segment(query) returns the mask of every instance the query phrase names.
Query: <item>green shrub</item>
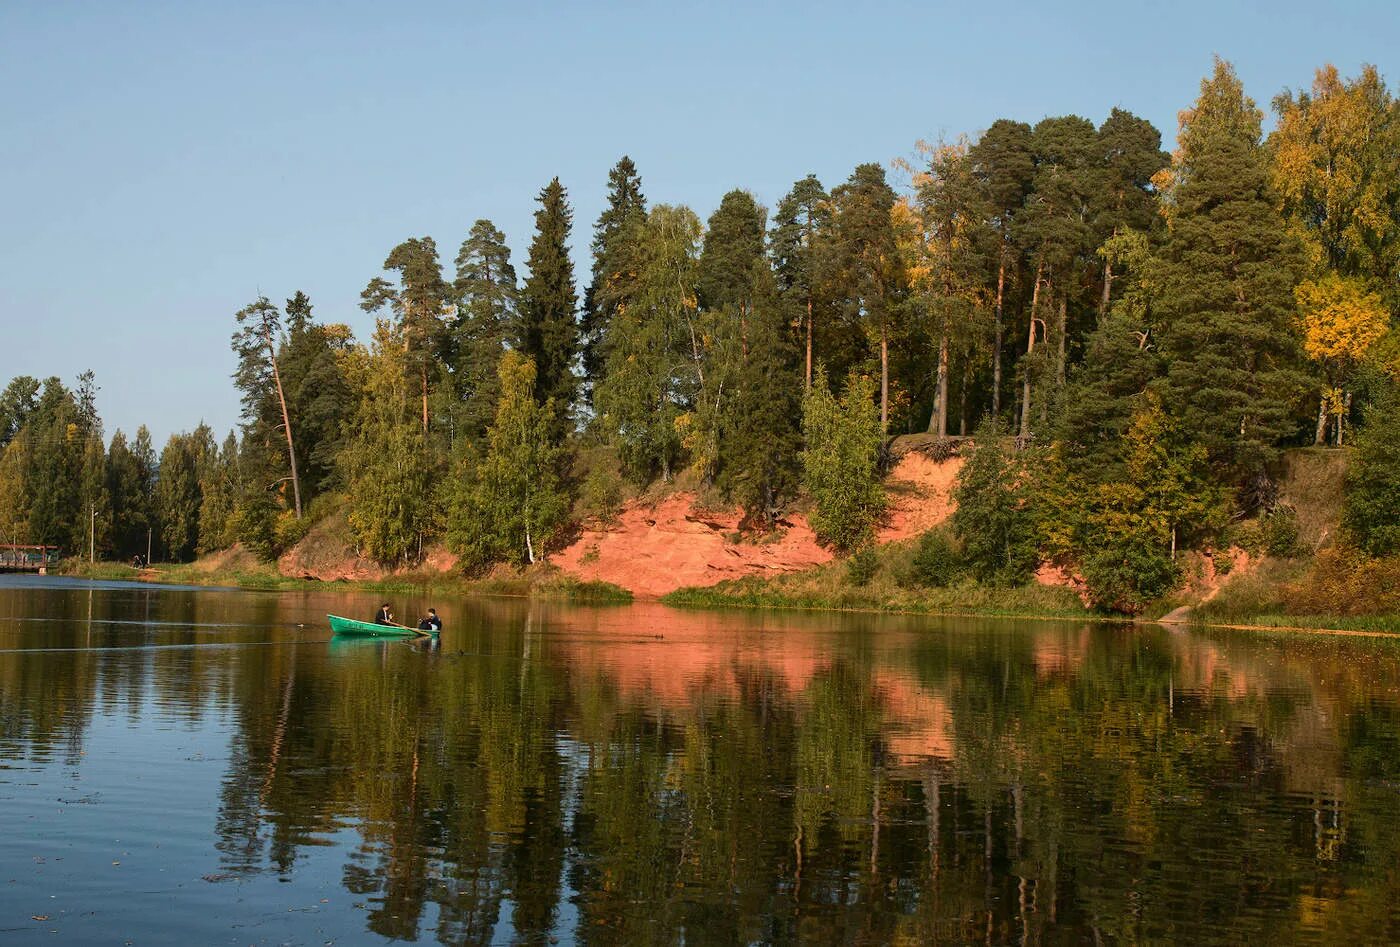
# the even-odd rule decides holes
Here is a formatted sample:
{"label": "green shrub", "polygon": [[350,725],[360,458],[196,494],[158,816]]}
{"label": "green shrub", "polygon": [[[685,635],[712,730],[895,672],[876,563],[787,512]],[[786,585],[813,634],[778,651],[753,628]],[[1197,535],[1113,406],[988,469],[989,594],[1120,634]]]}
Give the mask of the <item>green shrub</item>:
{"label": "green shrub", "polygon": [[1110,546],[1099,547],[1085,558],[1080,569],[1095,607],[1108,611],[1132,615],[1140,613],[1149,602],[1166,594],[1176,586],[1180,575],[1177,565],[1169,556],[1152,544],[1144,542],[1124,542]]}
{"label": "green shrub", "polygon": [[279,554],[291,548],[304,539],[312,524],[310,516],[296,517],[294,511],[284,510],[277,518],[274,530],[274,534],[276,549]]}
{"label": "green shrub", "polygon": [[623,508],[623,482],[619,471],[611,466],[598,465],[589,470],[580,488],[580,503],[583,514],[594,518],[604,526],[614,523]]}
{"label": "green shrub", "polygon": [[879,558],[873,547],[868,546],[852,554],[847,563],[847,577],[851,584],[857,587],[864,587],[873,579],[879,567]]}
{"label": "green shrub", "polygon": [[944,527],[938,527],[923,533],[911,562],[910,576],[915,584],[925,587],[942,588],[953,584],[966,573],[966,566],[962,552],[950,531]]}
{"label": "green shrub", "polygon": [[1000,429],[990,424],[979,429],[976,445],[960,473],[954,493],[957,505],[951,525],[962,546],[967,564],[980,580],[1011,585],[1021,584],[1029,578],[1038,561],[1038,540],[1035,512],[1031,503],[1031,473],[1023,455],[1009,453]]}
{"label": "green shrub", "polygon": [[1294,558],[1303,551],[1300,540],[1298,515],[1294,508],[1284,503],[1276,506],[1261,518],[1260,531],[1263,551],[1274,558]]}
{"label": "green shrub", "polygon": [[1365,412],[1365,425],[1355,440],[1355,459],[1347,475],[1342,525],[1356,545],[1375,558],[1400,553],[1400,397],[1393,398]]}

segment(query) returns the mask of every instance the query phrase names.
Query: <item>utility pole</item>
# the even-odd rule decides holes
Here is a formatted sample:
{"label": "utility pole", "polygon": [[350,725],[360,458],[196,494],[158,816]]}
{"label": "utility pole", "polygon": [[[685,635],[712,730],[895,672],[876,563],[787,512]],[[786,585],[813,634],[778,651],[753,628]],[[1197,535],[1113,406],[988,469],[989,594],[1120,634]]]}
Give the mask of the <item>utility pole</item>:
{"label": "utility pole", "polygon": [[90,507],[90,564],[95,562],[95,504]]}
{"label": "utility pole", "polygon": [[148,567],[150,566],[150,561],[152,545],[152,528],[148,525],[148,545],[147,556],[144,564]]}

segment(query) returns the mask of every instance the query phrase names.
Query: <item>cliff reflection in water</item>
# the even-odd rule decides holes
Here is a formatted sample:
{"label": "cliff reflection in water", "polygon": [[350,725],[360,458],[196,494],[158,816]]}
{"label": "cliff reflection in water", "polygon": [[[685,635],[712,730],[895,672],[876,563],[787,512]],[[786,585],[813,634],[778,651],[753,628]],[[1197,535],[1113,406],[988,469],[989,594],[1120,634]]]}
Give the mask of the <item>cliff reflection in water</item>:
{"label": "cliff reflection in water", "polygon": [[[292,880],[311,853],[340,850],[341,882],[378,936],[465,942],[557,936],[603,942],[932,942],[1400,940],[1400,696],[1400,655],[1389,641],[1198,634],[1107,626],[674,611],[660,606],[588,609],[505,601],[458,607],[440,652],[418,652],[403,644],[309,644],[292,634],[255,648],[149,651],[122,663],[77,651],[66,661],[0,660],[0,733],[6,746],[37,757],[81,744],[83,723],[115,695],[141,691],[196,718],[221,705],[232,720],[232,743],[214,839],[223,871],[239,876],[273,872]],[[188,619],[212,623],[231,604],[196,595]],[[276,627],[289,605],[271,597],[244,620]]]}

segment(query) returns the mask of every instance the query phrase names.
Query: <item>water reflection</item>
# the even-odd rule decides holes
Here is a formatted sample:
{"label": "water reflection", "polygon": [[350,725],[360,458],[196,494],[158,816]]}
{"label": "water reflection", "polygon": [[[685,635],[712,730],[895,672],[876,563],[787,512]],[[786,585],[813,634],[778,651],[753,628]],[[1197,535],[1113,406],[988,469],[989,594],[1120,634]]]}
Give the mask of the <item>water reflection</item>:
{"label": "water reflection", "polygon": [[[1386,641],[1217,635],[1063,624],[686,612],[651,605],[590,610],[505,600],[456,604],[438,651],[399,642],[328,642],[315,616],[364,604],[348,596],[1,590],[0,749],[4,759],[77,767],[94,721],[121,714],[140,731],[155,719],[228,733],[214,820],[168,826],[217,853],[217,871],[195,858],[182,868],[221,885],[274,877],[296,887],[330,864],[362,930],[392,939],[467,942],[562,939],[604,942],[1059,942],[1400,940],[1395,864],[1400,864],[1400,650]],[[2,795],[23,799],[24,789],[0,772]],[[176,781],[185,761],[156,761]]]}

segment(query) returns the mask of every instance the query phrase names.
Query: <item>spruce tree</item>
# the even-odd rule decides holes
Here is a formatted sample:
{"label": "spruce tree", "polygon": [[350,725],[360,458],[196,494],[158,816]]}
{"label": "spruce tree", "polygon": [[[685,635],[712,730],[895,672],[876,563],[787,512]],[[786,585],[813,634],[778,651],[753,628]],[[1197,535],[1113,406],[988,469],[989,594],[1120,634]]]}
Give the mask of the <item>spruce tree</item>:
{"label": "spruce tree", "polygon": [[629,294],[628,287],[635,278],[636,262],[631,251],[636,242],[628,239],[628,234],[644,223],[647,209],[635,163],[624,155],[608,173],[608,204],[596,220],[591,247],[592,261],[591,281],[586,291],[580,325],[583,371],[591,392],[598,381],[606,359],[605,342],[610,321]]}
{"label": "spruce tree", "polygon": [[679,460],[682,445],[681,418],[692,426],[698,400],[707,389],[715,339],[707,338],[699,322],[695,296],[695,271],[701,224],[689,208],[658,205],[649,212],[645,224],[634,232],[638,241],[635,251],[638,268],[630,302],[613,316],[609,324],[605,369],[594,393],[597,423],[617,447],[627,474],[642,483],[657,473],[668,480]]}
{"label": "spruce tree", "polygon": [[536,231],[530,247],[527,264],[529,272],[522,294],[521,316],[514,338],[514,349],[533,361],[536,367],[535,398],[540,405],[553,398],[557,410],[556,437],[561,437],[569,427],[570,413],[577,400],[578,380],[573,363],[580,352],[579,328],[575,317],[578,303],[568,245],[572,216],[565,190],[556,177],[542,189],[537,199],[541,207],[535,214]]}
{"label": "spruce tree", "polygon": [[135,554],[145,554],[147,546],[147,530],[151,523],[150,514],[149,480],[136,453],[129,444],[125,434],[119,430],[114,434],[107,453],[106,486],[111,505],[111,530],[113,549],[117,557],[124,560]]}
{"label": "spruce tree", "polygon": [[1393,396],[1367,409],[1364,428],[1355,443],[1355,459],[1348,470],[1342,523],[1351,541],[1372,556],[1390,556],[1400,552],[1400,399]]}
{"label": "spruce tree", "polygon": [[475,222],[456,259],[457,275],[454,287],[459,302],[455,334],[453,374],[457,396],[461,403],[459,411],[460,435],[472,442],[481,441],[494,416],[499,393],[498,364],[518,315],[517,279],[504,234],[489,221],[483,219]]}
{"label": "spruce tree", "polygon": [[[286,304],[287,325],[286,342],[279,351],[278,362],[286,393],[289,413],[296,425],[295,448],[304,504],[338,482],[338,456],[344,445],[347,425],[358,406],[358,395],[345,371],[354,343],[349,327],[339,324],[322,324],[315,321],[311,300],[299,290]],[[241,452],[246,454],[248,437],[245,432]]]}
{"label": "spruce tree", "polygon": [[1235,485],[1244,486],[1263,479],[1282,439],[1298,431],[1296,409],[1306,382],[1298,372],[1299,342],[1294,322],[1293,290],[1299,260],[1295,245],[1286,236],[1270,190],[1266,155],[1260,144],[1260,112],[1245,94],[1230,65],[1218,61],[1214,76],[1202,82],[1202,93],[1195,109],[1184,114],[1168,195],[1172,226],[1156,270],[1159,291],[1155,306],[1163,321],[1163,354],[1168,364],[1165,405],[1205,445],[1214,466]]}

